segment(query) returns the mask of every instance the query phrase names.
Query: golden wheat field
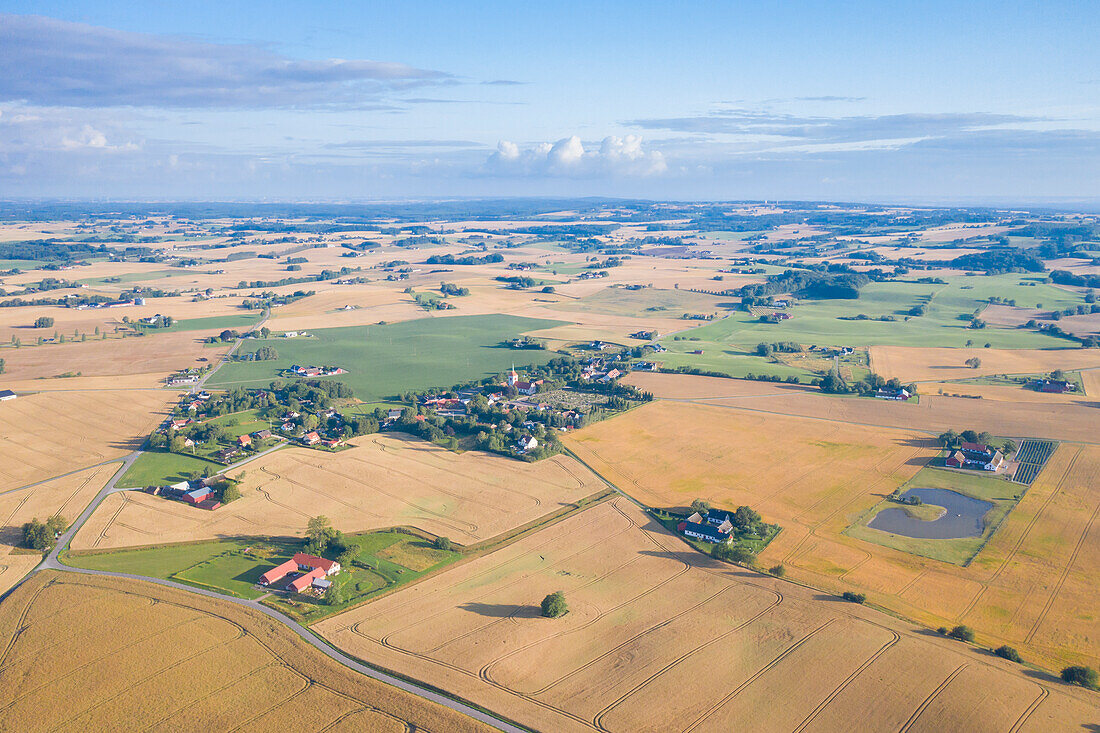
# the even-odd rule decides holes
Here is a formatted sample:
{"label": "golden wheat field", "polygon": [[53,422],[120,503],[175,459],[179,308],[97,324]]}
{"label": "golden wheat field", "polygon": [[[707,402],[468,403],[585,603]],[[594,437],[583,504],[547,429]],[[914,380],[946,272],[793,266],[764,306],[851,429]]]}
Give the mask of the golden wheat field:
{"label": "golden wheat field", "polygon": [[[923,394],[916,401],[898,402],[875,399],[825,395],[813,387],[763,383],[754,387],[736,384],[739,380],[657,373],[631,373],[626,381],[661,398],[757,411],[763,414],[799,416],[829,423],[841,422],[880,428],[914,430],[936,436],[948,430],[974,429],[1008,437],[1031,437],[1088,442],[1093,442],[1100,427],[1100,414],[1089,396],[1059,400],[1037,399],[1024,401],[991,400]],[[957,393],[967,394],[969,385],[958,385]]]}
{"label": "golden wheat field", "polygon": [[822,588],[865,592],[874,602],[932,627],[962,623],[972,626],[987,645],[1012,644],[1030,660],[1053,670],[1071,663],[1095,663],[1100,656],[1100,637],[1085,630],[1096,622],[1080,595],[1100,581],[1093,557],[1100,546],[1100,526],[1094,520],[1100,509],[1100,445],[1064,444],[972,563],[965,568],[874,544],[843,534],[850,525],[923,466],[936,451],[928,435],[910,432],[737,409],[738,399],[725,406],[660,401],[571,435],[567,443],[583,461],[627,493],[650,505],[681,508],[700,496],[722,507],[751,506],[784,529],[758,558],[763,567],[782,562],[792,577]]}
{"label": "golden wheat field", "polygon": [[302,535],[310,516],[326,515],[338,529],[349,532],[404,525],[449,538],[461,544],[474,544],[525,524],[605,489],[604,483],[568,456],[557,456],[531,465],[480,452],[455,454],[423,441],[392,435],[377,435],[358,439],[359,447],[332,454],[297,447],[277,452],[246,466],[241,486],[242,498],[213,512],[200,511],[183,504],[138,492],[123,492],[108,497],[74,539],[73,549],[98,549],[243,535]]}
{"label": "golden wheat field", "polygon": [[[872,346],[869,350],[872,369],[887,377],[896,377],[905,382],[941,381],[947,379],[962,379],[993,374],[1022,374],[1045,373],[1056,369],[1069,370],[1100,367],[1100,350],[1075,348],[1045,350],[1031,349],[937,348],[886,346]],[[982,364],[977,368],[971,368],[964,363],[971,357],[978,357]]]}
{"label": "golden wheat field", "polygon": [[89,337],[88,341],[27,346],[5,350],[6,368],[1,382],[56,377],[60,375],[105,376],[120,378],[120,384],[124,384],[128,375],[156,374],[163,377],[180,369],[214,363],[229,349],[230,344],[210,346],[201,343],[202,332],[177,332],[140,337],[96,339]]}
{"label": "golden wheat field", "polygon": [[0,730],[21,731],[80,730],[168,730],[331,731],[481,731],[489,729],[469,718],[338,665],[298,638],[281,624],[257,612],[194,594],[147,583],[47,571],[33,577],[0,604],[0,634],[4,647],[0,663]]}
{"label": "golden wheat field", "polygon": [[17,549],[22,539],[21,527],[24,523],[36,518],[43,521],[52,515],[59,515],[72,522],[117,470],[120,464],[112,463],[80,471],[27,488],[0,493],[0,594],[6,591],[41,561],[41,554],[27,549]]}
{"label": "golden wheat field", "polygon": [[0,451],[5,459],[0,464],[0,490],[8,490],[98,463],[122,457],[140,447],[151,430],[167,413],[174,394],[157,390],[46,392],[26,395],[0,403]]}
{"label": "golden wheat field", "polygon": [[[689,548],[621,497],[598,505],[404,591],[320,622],[314,628],[335,644],[366,660],[434,680],[443,688],[541,731],[729,731],[732,723],[760,731],[829,731],[850,726],[859,730],[983,731],[1068,729],[1094,720],[1100,711],[1094,696],[1042,677],[1027,677],[1017,667],[954,642],[929,636],[883,614],[792,584],[719,563]],[[555,589],[564,591],[570,612],[556,620],[540,616],[539,601]]]}

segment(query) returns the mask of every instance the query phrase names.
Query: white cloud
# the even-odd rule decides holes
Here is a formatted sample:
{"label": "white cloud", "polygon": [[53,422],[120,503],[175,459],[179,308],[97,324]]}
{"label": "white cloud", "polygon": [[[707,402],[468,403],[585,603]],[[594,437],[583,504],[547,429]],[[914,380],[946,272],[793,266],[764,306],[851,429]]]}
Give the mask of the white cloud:
{"label": "white cloud", "polygon": [[596,146],[586,149],[580,137],[573,135],[552,143],[544,142],[535,144],[523,149],[515,142],[503,140],[498,143],[497,149],[486,161],[487,172],[499,175],[577,177],[631,177],[656,175],[666,172],[667,166],[664,157],[659,151],[647,151],[643,149],[642,138],[636,135],[606,137]]}

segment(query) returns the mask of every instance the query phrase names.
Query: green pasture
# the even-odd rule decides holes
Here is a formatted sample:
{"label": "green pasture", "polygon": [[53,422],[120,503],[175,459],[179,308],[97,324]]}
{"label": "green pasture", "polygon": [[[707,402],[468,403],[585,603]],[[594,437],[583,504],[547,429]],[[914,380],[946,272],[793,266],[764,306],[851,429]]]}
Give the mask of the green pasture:
{"label": "green pasture", "polygon": [[[723,312],[737,306],[729,299],[685,290],[646,288],[635,290],[608,287],[574,300],[563,302],[554,306],[558,310],[574,311],[643,318],[678,318],[685,313],[708,313]],[[722,289],[722,283],[715,282],[715,289]],[[695,322],[685,320],[685,328]]]}
{"label": "green pasture", "polygon": [[852,537],[905,552],[961,566],[969,565],[1018,502],[1026,488],[1005,479],[974,471],[953,471],[926,466],[899,488],[902,493],[913,487],[937,488],[950,490],[974,498],[991,502],[993,506],[985,516],[985,529],[979,537],[943,539],[925,539],[908,537],[870,528],[867,526],[882,509],[901,505],[884,499],[863,515],[843,533]]}
{"label": "green pasture", "polygon": [[215,474],[225,466],[199,457],[177,454],[164,451],[148,451],[141,454],[116,485],[121,488],[139,488],[151,485],[167,485],[188,479],[191,473],[196,472],[200,475],[208,468]]}
{"label": "green pasture", "polygon": [[392,324],[311,330],[312,337],[289,339],[271,338],[264,342],[278,350],[280,359],[266,362],[231,362],[220,368],[208,386],[262,386],[277,378],[280,371],[292,365],[338,365],[348,370],[347,374],[327,378],[343,381],[353,388],[356,397],[364,401],[379,400],[409,390],[442,387],[504,371],[513,364],[544,363],[557,355],[551,351],[516,351],[499,344],[530,331],[561,325],[561,321],[496,315],[425,318]]}

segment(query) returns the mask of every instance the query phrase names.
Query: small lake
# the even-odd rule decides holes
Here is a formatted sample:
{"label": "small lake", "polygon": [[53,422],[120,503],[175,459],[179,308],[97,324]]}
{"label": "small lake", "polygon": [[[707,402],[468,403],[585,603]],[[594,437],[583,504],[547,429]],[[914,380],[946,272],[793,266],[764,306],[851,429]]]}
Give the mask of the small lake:
{"label": "small lake", "polygon": [[910,516],[901,506],[892,506],[879,512],[869,524],[871,528],[913,538],[930,539],[943,539],[973,537],[980,536],[984,530],[984,516],[994,506],[991,502],[975,499],[954,491],[931,488],[914,488],[905,492],[902,497],[917,496],[924,503],[943,507],[948,511],[935,521],[924,521]]}

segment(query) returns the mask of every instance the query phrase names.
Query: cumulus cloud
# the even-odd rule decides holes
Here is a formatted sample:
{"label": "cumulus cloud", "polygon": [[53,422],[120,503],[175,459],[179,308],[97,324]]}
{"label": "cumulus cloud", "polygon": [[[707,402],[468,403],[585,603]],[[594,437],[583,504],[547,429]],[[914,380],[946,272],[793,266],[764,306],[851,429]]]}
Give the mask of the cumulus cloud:
{"label": "cumulus cloud", "polygon": [[123,150],[130,151],[141,148],[141,140],[108,116],[55,108],[32,108],[16,105],[0,107],[0,153],[13,153],[29,151],[59,151],[64,152],[95,151],[109,153]]}
{"label": "cumulus cloud", "polygon": [[302,60],[287,57],[255,45],[213,43],[182,37],[130,32],[36,16],[0,14],[0,101],[23,101],[38,105],[88,107],[135,106],[206,108],[300,108],[370,106],[381,94],[418,86],[454,83],[451,75],[392,62],[350,59]]}
{"label": "cumulus cloud", "polygon": [[513,141],[500,141],[495,152],[490,155],[486,164],[488,172],[501,175],[557,176],[567,177],[648,176],[664,173],[668,168],[661,151],[644,151],[640,135],[607,136],[597,145],[588,150],[580,138],[575,135],[551,143],[547,142],[538,143],[523,149]]}

